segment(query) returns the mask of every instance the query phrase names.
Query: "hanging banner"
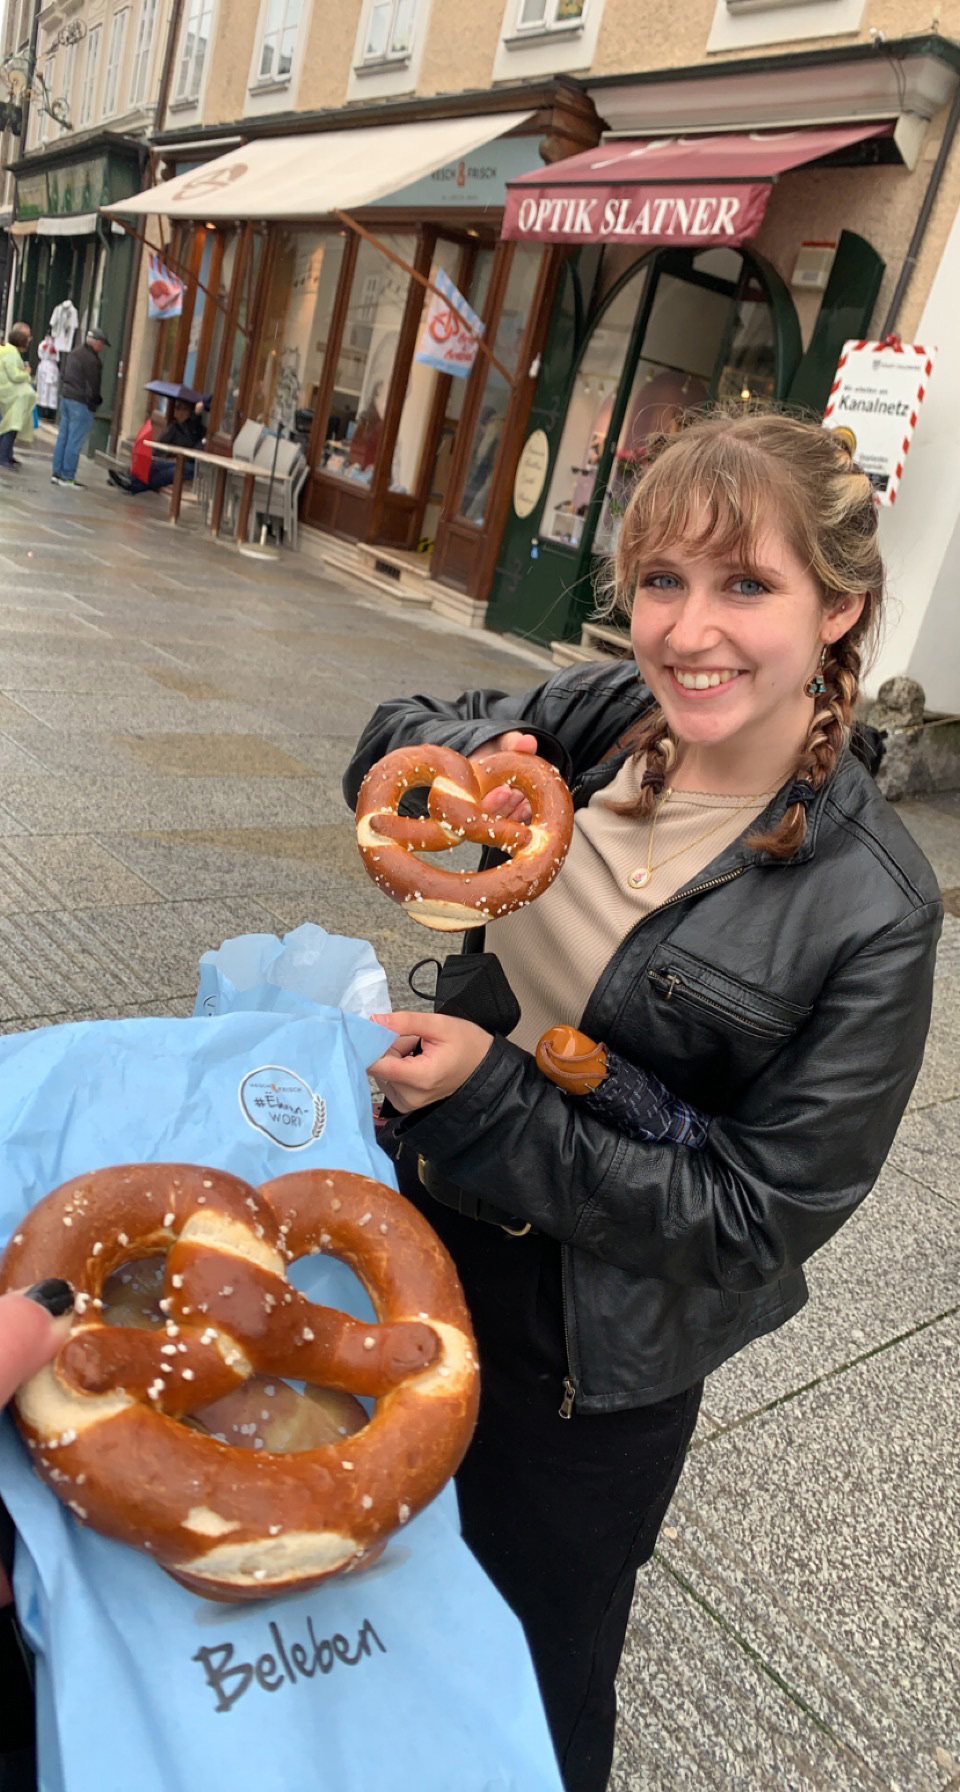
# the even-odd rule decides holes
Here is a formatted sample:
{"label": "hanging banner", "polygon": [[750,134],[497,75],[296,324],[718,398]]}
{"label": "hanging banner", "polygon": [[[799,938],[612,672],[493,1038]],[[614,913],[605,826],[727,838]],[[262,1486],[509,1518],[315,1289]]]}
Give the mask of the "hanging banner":
{"label": "hanging banner", "polygon": [[446,273],[441,268],[431,275],[432,283],[440,290],[431,294],[415,359],[419,362],[455,377],[466,378],[473,367],[484,325]]}
{"label": "hanging banner", "polygon": [[148,255],[148,315],[151,320],[164,320],[181,317],[183,309],[184,282],[166,268],[155,251]]}
{"label": "hanging banner", "polygon": [[849,341],[844,344],[823,419],[825,426],[840,431],[856,462],[871,479],[879,504],[894,505],[904,465],[933,368],[936,351],[890,339],[879,342]]}

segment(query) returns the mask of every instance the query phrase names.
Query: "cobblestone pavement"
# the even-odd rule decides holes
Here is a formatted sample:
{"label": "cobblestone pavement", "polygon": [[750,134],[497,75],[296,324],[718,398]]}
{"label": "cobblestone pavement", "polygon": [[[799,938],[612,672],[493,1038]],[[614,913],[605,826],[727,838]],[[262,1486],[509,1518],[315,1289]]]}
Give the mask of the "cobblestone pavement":
{"label": "cobblestone pavement", "polygon": [[[406,972],[424,946],[362,874],[339,793],[341,767],[376,701],[405,690],[447,693],[478,683],[519,690],[544,676],[545,661],[496,640],[403,615],[291,558],[278,571],[165,524],[165,501],[110,492],[101,469],[82,463],[85,492],[53,488],[42,446],[0,488],[0,1020],[5,1032],[83,1016],[191,1012],[199,952],[240,931],[284,931],[308,919],[373,941],[388,970],[395,1001],[407,1003]],[[957,1235],[960,1152],[960,919],[947,919],[932,1034],[922,1077],[877,1191],[811,1268],[811,1305],[776,1337],[755,1344],[710,1380],[691,1458],[654,1562],[641,1577],[623,1672],[615,1792],[925,1792],[960,1787],[960,1571],[955,1389],[960,1317]],[[960,880],[960,815],[954,799],[908,806],[905,817],[938,866],[953,909]]]}

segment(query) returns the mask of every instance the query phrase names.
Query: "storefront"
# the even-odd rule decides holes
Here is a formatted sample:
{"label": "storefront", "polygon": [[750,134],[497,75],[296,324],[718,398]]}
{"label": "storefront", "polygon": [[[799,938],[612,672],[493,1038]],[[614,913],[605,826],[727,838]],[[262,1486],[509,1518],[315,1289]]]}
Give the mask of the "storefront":
{"label": "storefront", "polygon": [[128,303],[133,260],[132,244],[124,232],[115,231],[99,209],[134,193],[141,183],[141,150],[119,138],[86,139],[83,149],[30,156],[11,166],[16,179],[16,216],[10,232],[18,253],[11,315],[30,324],[35,346],[46,336],[56,309],[69,300],[77,314],[75,343],[94,322],[104,329],[111,346],[104,352],[104,404],[96,419],[93,447],[103,447],[109,437],[122,331]]}
{"label": "storefront", "polygon": [[[210,440],[226,454],[248,418],[274,429],[281,423],[302,442],[311,471],[302,506],[302,522],[342,541],[373,544],[394,556],[414,555],[432,578],[480,601],[487,595],[533,388],[529,370],[542,348],[563,253],[547,248],[500,241],[507,180],[542,165],[540,147],[546,130],[563,147],[596,140],[596,122],[587,101],[564,96],[562,121],[553,96],[513,94],[490,113],[261,139],[164,183],[117,214],[170,220],[170,259],[188,276],[183,315],[159,327],[152,373],[159,378],[184,381],[211,394]],[[454,378],[416,360],[429,279],[442,268],[484,321],[484,345],[468,378]]]}
{"label": "storefront", "polygon": [[[707,404],[778,400],[821,409],[841,341],[867,325],[883,271],[883,260],[861,236],[845,230],[834,245],[831,277],[806,354],[794,299],[783,273],[754,246],[775,191],[773,179],[792,167],[862,162],[892,153],[891,126],[875,122],[853,127],[687,139],[615,141],[518,181],[509,190],[503,235],[520,243],[549,242],[568,251],[488,609],[487,626],[545,643],[574,639],[606,595],[621,517],[653,435],[677,429],[684,413]],[[798,217],[794,233],[798,246],[805,233]]]}

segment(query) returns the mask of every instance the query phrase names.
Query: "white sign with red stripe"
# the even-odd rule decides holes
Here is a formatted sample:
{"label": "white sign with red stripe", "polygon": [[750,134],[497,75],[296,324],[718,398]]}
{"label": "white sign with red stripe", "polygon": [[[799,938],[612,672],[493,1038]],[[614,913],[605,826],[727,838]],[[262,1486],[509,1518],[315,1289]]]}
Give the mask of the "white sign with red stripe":
{"label": "white sign with red stripe", "polygon": [[936,351],[901,343],[897,337],[878,342],[848,341],[844,346],[823,418],[825,426],[842,431],[858,464],[871,479],[879,504],[894,504],[905,461],[933,368]]}

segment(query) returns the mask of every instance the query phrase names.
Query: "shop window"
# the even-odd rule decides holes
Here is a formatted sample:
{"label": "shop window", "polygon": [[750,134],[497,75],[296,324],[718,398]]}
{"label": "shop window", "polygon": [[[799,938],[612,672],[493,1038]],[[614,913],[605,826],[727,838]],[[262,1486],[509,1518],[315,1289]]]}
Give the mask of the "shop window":
{"label": "shop window", "polygon": [[209,43],[214,5],[214,0],[188,0],[176,86],[176,100],[184,104],[196,101],[199,97],[206,56]]}
{"label": "shop window", "polygon": [[102,111],[104,119],[116,114],[119,81],[128,16],[128,8],[115,13],[112,20],[109,41]]}
{"label": "shop window", "polygon": [[345,248],[345,238],[341,233],[286,229],[277,230],[247,414],[273,429],[281,422],[308,445],[328,346],[329,331]]}
{"label": "shop window", "polygon": [[[223,404],[218,426],[220,431],[233,439],[240,424],[239,403],[249,342],[246,332],[249,328],[263,253],[264,237],[254,233],[250,241],[235,323],[230,341],[225,375]],[[215,371],[211,361],[211,374]]]}
{"label": "shop window", "polygon": [[142,0],[132,70],[130,97],[130,107],[142,105],[147,99],[150,66],[158,8],[158,0]]}
{"label": "shop window", "polygon": [[412,49],[417,6],[417,0],[373,0],[368,18],[362,59],[364,63],[375,63],[409,58]]}
{"label": "shop window", "polygon": [[102,25],[98,24],[90,28],[86,42],[86,55],[78,121],[80,128],[91,123],[94,114]]}
{"label": "shop window", "polygon": [[518,33],[570,29],[582,25],[588,0],[519,0],[515,28]]}
{"label": "shop window", "polygon": [[198,365],[207,299],[207,290],[210,286],[212,265],[216,244],[216,234],[212,229],[203,233],[203,245],[198,274],[198,282],[189,332],[186,355],[182,377],[183,382],[192,387],[199,376]]}
{"label": "shop window", "polygon": [[598,469],[605,449],[620,382],[624,371],[639,308],[643,300],[650,271],[650,262],[639,264],[604,310],[589,339],[574,384],[541,525],[542,536],[568,546],[579,546],[595,487]]}
{"label": "shop window", "polygon": [[303,0],[268,0],[266,9],[256,78],[258,82],[270,83],[288,80],[291,74],[303,13]]}
{"label": "shop window", "polygon": [[[478,526],[484,523],[493,483],[494,472],[513,391],[493,364],[486,362],[488,370],[467,461],[459,515]],[[532,313],[541,264],[541,252],[537,247],[518,246],[514,251],[495,336],[489,347],[512,375],[516,375],[528,321]]]}
{"label": "shop window", "polygon": [[[334,381],[325,443],[319,462],[328,475],[366,487],[371,484],[381,441],[387,402],[410,278],[371,243],[360,240]],[[413,235],[388,235],[382,239],[402,261],[412,262],[417,249]]]}

